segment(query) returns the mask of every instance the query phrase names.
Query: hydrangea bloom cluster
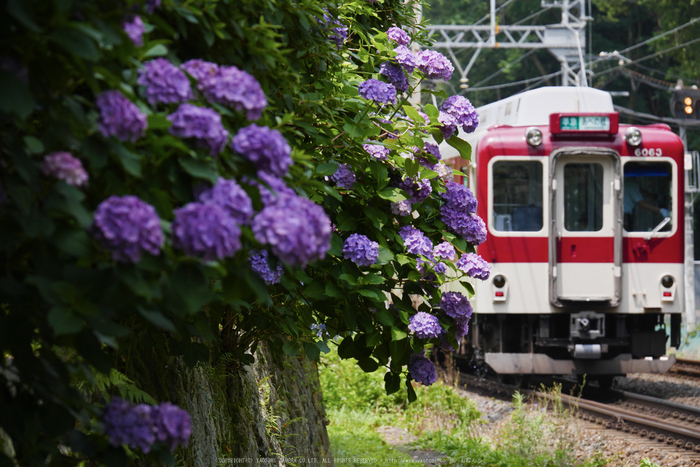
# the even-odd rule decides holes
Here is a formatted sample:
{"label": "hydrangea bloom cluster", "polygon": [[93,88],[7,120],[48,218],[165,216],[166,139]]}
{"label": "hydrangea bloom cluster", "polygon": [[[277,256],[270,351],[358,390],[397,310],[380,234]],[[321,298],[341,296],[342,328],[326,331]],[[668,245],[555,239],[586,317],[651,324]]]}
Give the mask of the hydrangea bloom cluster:
{"label": "hydrangea bloom cluster", "polygon": [[252,216],[253,212],[252,202],[247,194],[238,184],[235,180],[227,180],[219,177],[218,182],[212,187],[201,192],[197,198],[199,202],[216,204],[225,209],[232,218],[239,224],[247,224]]}
{"label": "hydrangea bloom cluster", "polygon": [[410,197],[412,203],[420,203],[429,197],[432,192],[432,187],[428,179],[414,179],[410,177],[407,177],[397,185],[398,187],[405,191]]}
{"label": "hydrangea bloom cluster", "polygon": [[406,226],[402,226],[399,230],[399,234],[404,241],[410,236],[415,234],[419,234],[422,235],[422,232],[411,225],[404,225]]}
{"label": "hydrangea bloom cluster", "polygon": [[435,273],[440,274],[445,274],[447,269],[447,265],[443,262],[439,262],[434,265],[433,270]]}
{"label": "hydrangea bloom cluster", "polygon": [[442,221],[447,225],[448,229],[461,236],[471,243],[477,245],[483,243],[486,239],[486,228],[482,219],[474,213],[478,203],[469,189],[459,184],[452,182],[446,184],[447,190],[442,196],[446,203],[441,207]]}
{"label": "hydrangea bloom cluster", "polygon": [[380,67],[380,74],[386,77],[390,84],[394,86],[397,92],[402,93],[408,90],[409,84],[408,80],[401,66],[390,62],[384,62]]}
{"label": "hydrangea bloom cluster", "polygon": [[416,58],[415,56],[408,47],[401,45],[393,49],[396,54],[394,59],[407,73],[412,74],[416,66]]}
{"label": "hydrangea bloom cluster", "polygon": [[161,4],[161,0],[146,0],[145,5],[145,9],[149,14],[153,14],[153,13]]}
{"label": "hydrangea bloom cluster", "polygon": [[369,266],[375,263],[378,258],[378,243],[370,240],[367,236],[358,233],[354,233],[347,238],[344,244],[343,251],[344,258],[350,260],[360,266]]}
{"label": "hydrangea bloom cluster", "polygon": [[356,177],[349,164],[339,164],[337,171],[330,177],[336,183],[338,187],[342,188],[351,189],[356,181]]}
{"label": "hydrangea bloom cluster", "polygon": [[457,132],[458,128],[458,122],[456,118],[452,115],[448,113],[444,112],[440,112],[438,118],[438,122],[441,124],[440,129],[442,131],[444,139],[449,139],[453,134]]}
{"label": "hydrangea bloom cluster", "polygon": [[335,44],[338,49],[342,47],[348,36],[348,28],[343,26],[343,24],[336,18],[331,17],[326,10],[326,13],[324,13],[322,19],[317,19],[318,22],[322,29],[326,30],[330,29],[330,34],[328,35],[328,39]]}
{"label": "hydrangea bloom cluster", "polygon": [[145,404],[133,405],[119,398],[114,398],[105,408],[102,420],[105,433],[108,437],[111,445],[116,447],[122,444],[141,449],[145,453],[150,452],[152,445],[158,442],[165,444],[172,452],[178,444],[186,446],[191,434],[191,421],[188,412],[168,402],[155,406]]}
{"label": "hydrangea bloom cluster", "polygon": [[208,74],[199,79],[198,87],[209,101],[228,106],[240,111],[245,111],[248,120],[258,120],[267,104],[267,100],[258,81],[250,74],[233,66],[221,66],[212,73]]}
{"label": "hydrangea bloom cluster", "polygon": [[471,316],[464,318],[456,318],[455,321],[456,338],[458,341],[468,333],[469,327],[469,323]]}
{"label": "hydrangea bloom cluster", "polygon": [[440,110],[455,117],[457,123],[465,132],[470,133],[474,132],[479,123],[479,117],[477,111],[468,99],[459,95],[455,95],[446,99],[441,105]]}
{"label": "hydrangea bloom cluster", "polygon": [[413,334],[419,338],[438,338],[444,331],[438,320],[438,318],[428,313],[422,312],[418,312],[410,318],[408,328]]}
{"label": "hydrangea bloom cluster", "polygon": [[233,137],[231,145],[234,150],[255,164],[258,170],[268,172],[278,177],[283,177],[287,172],[289,167],[292,163],[291,155],[291,148],[283,136],[278,130],[252,124],[247,127],[243,128]]}
{"label": "hydrangea bloom cluster", "polygon": [[143,36],[145,29],[142,19],[138,15],[134,15],[127,18],[122,25],[123,29],[129,38],[134,44],[135,46],[140,47],[143,45]]}
{"label": "hydrangea bloom cluster", "polygon": [[409,358],[408,370],[411,377],[414,380],[422,384],[427,386],[431,385],[437,381],[437,372],[432,362],[422,354],[417,354],[413,353]]}
{"label": "hydrangea bloom cluster", "polygon": [[452,260],[456,257],[456,252],[453,246],[448,242],[443,242],[433,248],[433,254],[436,258]]}
{"label": "hydrangea bloom cluster", "polygon": [[120,141],[129,141],[133,142],[143,135],[147,127],[147,117],[129,100],[119,90],[112,90],[101,93],[96,100],[96,104],[100,112],[99,130],[104,137],[116,136]]}
{"label": "hydrangea bloom cluster", "polygon": [[410,38],[406,32],[401,29],[397,27],[392,27],[387,30],[387,37],[398,45],[407,46],[410,42]]}
{"label": "hydrangea bloom cluster", "polygon": [[190,82],[184,72],[164,58],[156,58],[156,59],[146,62],[141,70],[139,70],[139,77],[137,83],[145,87],[145,98],[152,106],[159,102],[168,104],[185,102],[193,98]]}
{"label": "hydrangea bloom cluster", "polygon": [[218,64],[197,59],[192,59],[182,64],[180,68],[186,72],[196,80],[201,81],[217,72],[219,68]]}
{"label": "hydrangea bloom cluster", "polygon": [[137,263],[141,258],[143,250],[154,255],[158,255],[164,240],[158,215],[153,207],[134,196],[128,195],[123,197],[112,196],[103,201],[96,209],[91,231],[100,244],[111,252],[112,257],[115,261]]}
{"label": "hydrangea bloom cluster", "polygon": [[358,89],[361,97],[382,104],[396,104],[396,88],[391,84],[384,83],[376,79],[372,78],[360,84]]}
{"label": "hydrangea bloom cluster", "polygon": [[251,250],[247,261],[255,273],[262,278],[267,285],[275,284],[280,282],[283,271],[281,263],[277,263],[276,269],[273,271],[270,266],[268,258],[270,253],[266,250]]}
{"label": "hydrangea bloom cluster", "polygon": [[491,270],[491,266],[480,256],[475,253],[468,253],[461,256],[459,260],[455,263],[456,267],[471,277],[482,280],[486,280],[489,278]]}
{"label": "hydrangea bloom cluster", "polygon": [[463,319],[470,318],[472,314],[472,307],[467,297],[458,292],[444,292],[440,302],[440,307],[449,317]]}
{"label": "hydrangea bloom cluster", "polygon": [[229,215],[225,208],[213,203],[205,203],[193,202],[174,210],[175,218],[172,225],[173,237],[173,245],[177,248],[181,249],[189,256],[203,258],[206,262],[233,256],[241,247],[240,236],[241,232],[234,218]]}
{"label": "hydrangea bloom cluster", "polygon": [[422,231],[416,229],[413,233],[408,234],[404,239],[404,243],[409,253],[423,256],[432,257],[433,243]]}
{"label": "hydrangea bloom cluster", "polygon": [[279,196],[288,195],[295,195],[294,190],[288,186],[286,184],[282,179],[274,176],[262,171],[258,171],[258,177],[264,183],[254,182],[251,183],[258,186],[259,191],[263,205],[266,206],[276,201]]}
{"label": "hydrangea bloom cluster", "polygon": [[220,115],[212,109],[186,103],[180,105],[177,111],[171,114],[166,118],[172,122],[169,132],[175,136],[187,138],[194,138],[205,144],[209,147],[211,155],[217,155],[224,149],[228,140],[229,133],[223,126]]}
{"label": "hydrangea bloom cluster", "polygon": [[[435,157],[438,161],[441,160],[441,154],[439,148],[436,144],[426,142],[422,152],[419,151],[419,153],[426,153],[431,155]],[[434,170],[435,164],[431,162],[428,158],[423,156],[418,158],[419,163],[423,166],[429,169]]]}
{"label": "hydrangea bloom cluster", "polygon": [[416,55],[415,59],[416,67],[425,74],[428,79],[440,79],[449,80],[454,70],[454,68],[450,61],[442,54],[433,50],[422,50]]}
{"label": "hydrangea bloom cluster", "polygon": [[322,207],[305,198],[294,195],[279,196],[276,202],[268,205],[253,219],[252,229],[256,239],[261,243],[270,245],[273,253],[283,261],[291,265],[304,267],[308,263],[324,257],[326,252],[330,246],[331,230],[331,222]]}
{"label": "hydrangea bloom cluster", "polygon": [[448,182],[452,181],[453,177],[453,169],[445,164],[443,163],[438,163],[431,169],[436,172],[441,179]]}
{"label": "hydrangea bloom cluster", "polygon": [[458,209],[466,213],[472,213],[476,211],[478,204],[478,202],[474,196],[473,192],[468,188],[460,184],[453,182],[446,183],[446,192],[441,195],[446,204],[456,209]]}
{"label": "hydrangea bloom cluster", "polygon": [[367,152],[373,157],[378,160],[387,160],[388,156],[390,152],[390,149],[384,146],[376,144],[363,144],[363,149]]}
{"label": "hydrangea bloom cluster", "polygon": [[54,177],[72,186],[86,186],[88,182],[88,175],[83,166],[81,161],[68,152],[54,152],[46,156],[42,162],[41,169],[44,175]]}
{"label": "hydrangea bloom cluster", "polygon": [[391,210],[393,214],[400,216],[406,216],[411,214],[412,210],[412,203],[408,200],[397,202],[391,202]]}

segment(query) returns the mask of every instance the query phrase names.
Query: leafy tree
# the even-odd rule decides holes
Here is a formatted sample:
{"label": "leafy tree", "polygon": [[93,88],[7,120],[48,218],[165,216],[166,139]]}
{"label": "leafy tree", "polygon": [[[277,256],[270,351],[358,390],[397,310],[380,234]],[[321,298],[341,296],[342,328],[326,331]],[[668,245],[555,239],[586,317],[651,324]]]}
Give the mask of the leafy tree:
{"label": "leafy tree", "polygon": [[[425,76],[450,78],[449,63],[428,52],[422,60],[393,50],[409,36],[389,27],[404,27],[418,43],[428,45],[422,25],[413,25],[413,7],[398,0],[350,1],[323,9],[313,0],[247,1],[28,1],[6,0],[0,3],[0,42],[4,54],[0,66],[0,342],[4,360],[0,372],[0,436],[13,447],[0,456],[0,465],[61,465],[74,465],[85,459],[117,466],[144,454],[172,463],[172,449],[186,440],[182,411],[167,404],[134,406],[130,403],[154,401],[138,386],[150,354],[192,365],[224,358],[236,367],[249,363],[258,343],[265,340],[284,353],[317,359],[334,336],[340,336],[340,356],[355,359],[365,372],[385,368],[386,391],[396,392],[404,378],[409,398],[416,398],[410,381],[432,382],[434,369],[421,353],[427,345],[456,346],[456,339],[465,333],[471,310],[466,296],[441,292],[441,284],[470,275],[484,278],[488,268],[472,253],[485,234],[471,194],[453,182],[429,138],[446,139],[468,159],[470,146],[451,134],[459,126],[474,131],[473,110],[464,100],[450,98],[440,107],[415,108],[406,102],[412,90]],[[178,433],[165,432],[157,417],[177,418]],[[112,400],[105,411],[106,395],[119,393],[129,401]],[[411,297],[421,297],[418,312]]]}

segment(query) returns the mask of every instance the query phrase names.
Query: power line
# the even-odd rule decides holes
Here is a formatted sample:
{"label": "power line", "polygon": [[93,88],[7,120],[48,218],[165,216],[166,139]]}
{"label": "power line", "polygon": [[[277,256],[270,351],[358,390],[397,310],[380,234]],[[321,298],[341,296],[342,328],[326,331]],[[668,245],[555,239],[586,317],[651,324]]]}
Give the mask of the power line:
{"label": "power line", "polygon": [[530,54],[534,53],[536,49],[532,49],[527,52],[517,59],[509,63],[502,67],[496,72],[491,75],[475,85],[477,87],[489,81],[496,76],[502,73],[509,67],[518,63],[529,56]]}
{"label": "power line", "polygon": [[475,87],[465,89],[464,92],[482,91],[498,89],[514,86],[540,80],[543,81],[549,79],[562,73],[561,71],[557,71],[548,75],[543,76],[519,81],[515,82],[483,87],[479,88]]}
{"label": "power line", "polygon": [[658,56],[666,53],[695,43],[700,42],[700,38],[696,38],[679,45],[666,49],[639,59],[631,60],[630,61],[601,72],[595,73],[591,76],[594,77],[601,76],[603,75],[619,69],[626,65],[634,64],[654,58]]}

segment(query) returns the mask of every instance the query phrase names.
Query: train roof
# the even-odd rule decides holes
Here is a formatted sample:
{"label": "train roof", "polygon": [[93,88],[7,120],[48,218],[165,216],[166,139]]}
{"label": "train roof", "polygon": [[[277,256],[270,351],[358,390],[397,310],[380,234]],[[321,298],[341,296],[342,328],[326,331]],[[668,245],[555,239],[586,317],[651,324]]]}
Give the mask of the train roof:
{"label": "train roof", "polygon": [[[476,108],[479,115],[479,126],[474,133],[467,134],[460,130],[459,137],[469,142],[473,148],[489,127],[496,125],[525,126],[540,125],[549,125],[549,115],[553,113],[576,112],[614,112],[612,98],[608,92],[593,88],[585,87],[543,87],[514,95],[507,98]],[[460,156],[455,149],[443,142],[439,147],[444,160]]]}

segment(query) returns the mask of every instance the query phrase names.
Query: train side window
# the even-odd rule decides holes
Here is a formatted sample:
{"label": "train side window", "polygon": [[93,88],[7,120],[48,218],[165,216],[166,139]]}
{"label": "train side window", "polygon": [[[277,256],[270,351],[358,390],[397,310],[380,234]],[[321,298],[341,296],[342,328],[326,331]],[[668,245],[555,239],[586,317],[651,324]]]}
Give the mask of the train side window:
{"label": "train side window", "polygon": [[496,231],[516,231],[527,232],[540,231],[543,226],[543,167],[541,161],[508,161],[503,160],[494,162],[492,167],[493,193],[493,226]]}
{"label": "train side window", "polygon": [[[627,162],[624,166],[623,193],[624,227],[627,232],[648,232],[654,229],[665,217],[670,216],[673,201],[672,196],[672,168],[670,162],[662,161],[652,161],[638,162]],[[670,231],[672,227],[669,222],[661,231]]]}
{"label": "train side window", "polygon": [[603,166],[598,163],[569,163],[564,166],[564,223],[567,231],[601,231],[603,220]]}

